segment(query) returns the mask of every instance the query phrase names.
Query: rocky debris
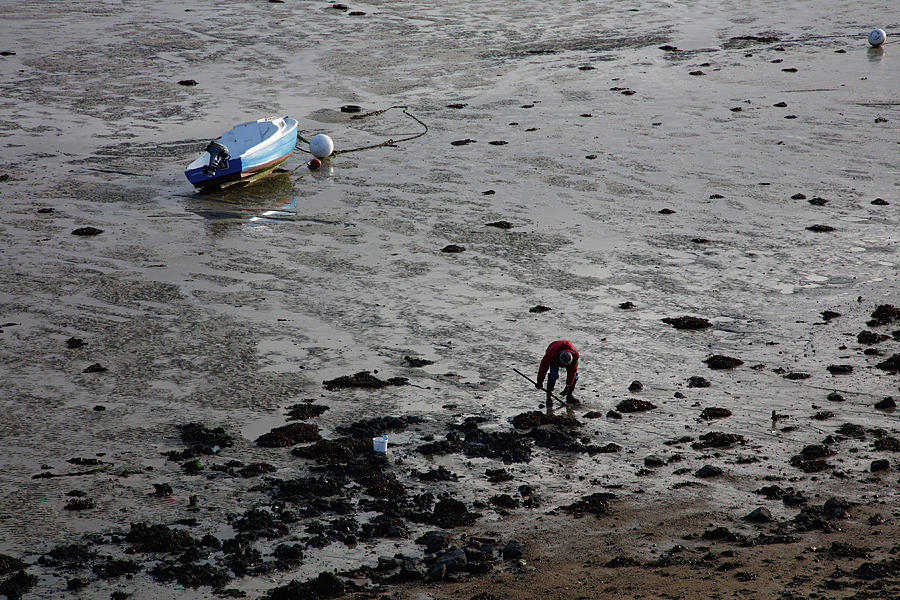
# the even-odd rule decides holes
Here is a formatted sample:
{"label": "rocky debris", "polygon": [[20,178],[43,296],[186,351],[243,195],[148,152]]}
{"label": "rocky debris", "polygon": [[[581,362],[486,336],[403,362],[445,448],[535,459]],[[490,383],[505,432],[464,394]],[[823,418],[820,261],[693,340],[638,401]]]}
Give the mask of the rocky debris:
{"label": "rocky debris", "polygon": [[521,413],[513,417],[511,420],[512,425],[517,429],[528,429],[543,425],[552,424],[572,428],[580,427],[581,423],[574,418],[566,415],[561,415],[549,414],[539,411],[528,411],[530,412]]}
{"label": "rocky debris", "polygon": [[629,398],[617,403],[616,410],[621,413],[628,413],[641,412],[656,409],[657,406],[647,401]]}
{"label": "rocky debris", "polygon": [[711,383],[706,379],[700,376],[691,376],[688,380],[688,388],[706,388],[711,386]]}
{"label": "rocky debris", "polygon": [[581,416],[586,419],[595,419],[603,417],[603,413],[599,411],[588,411]]}
{"label": "rocky debris", "polygon": [[513,227],[512,223],[504,220],[489,223],[485,225],[506,230]]}
{"label": "rocky debris", "polygon": [[744,364],[742,360],[732,357],[717,354],[709,357],[703,361],[711,369],[719,370],[726,369],[732,369]]}
{"label": "rocky debris", "polygon": [[725,527],[720,526],[705,530],[701,536],[702,540],[726,542],[740,542],[744,540],[744,537],[731,531]]}
{"label": "rocky debris", "polygon": [[833,402],[842,402],[844,401],[844,397],[840,394],[835,391],[830,393],[826,396],[826,399]]}
{"label": "rocky debris", "polygon": [[95,503],[93,499],[89,498],[72,498],[64,505],[64,510],[73,511],[78,511],[87,510],[95,508]]}
{"label": "rocky debris", "polygon": [[900,372],[900,354],[895,353],[889,358],[875,365],[879,369],[896,374]]}
{"label": "rocky debris", "polygon": [[465,251],[465,248],[463,246],[455,244],[449,244],[442,248],[440,252],[447,253],[460,253]]}
{"label": "rocky debris", "polygon": [[390,386],[397,386],[408,385],[408,378],[398,377],[391,378],[385,381],[379,379],[367,371],[360,371],[351,376],[341,376],[331,380],[323,381],[323,386],[326,390],[331,391],[350,388],[379,389]]}
{"label": "rocky debris", "polygon": [[875,309],[871,315],[871,319],[866,324],[871,327],[889,324],[895,321],[900,321],[900,309],[890,304],[883,305],[880,305]]}
{"label": "rocky debris", "polygon": [[815,224],[810,226],[806,227],[807,230],[814,232],[830,232],[835,231],[835,227],[823,224]]}
{"label": "rocky debris", "polygon": [[821,411],[817,412],[809,418],[815,420],[824,421],[835,417],[835,413],[831,411]]}
{"label": "rocky debris", "polygon": [[672,317],[663,318],[662,322],[672,325],[675,329],[697,330],[707,328],[711,326],[710,321],[702,317],[686,316],[672,318]]}
{"label": "rocky debris", "polygon": [[730,434],[722,432],[709,432],[699,436],[699,441],[691,443],[691,447],[696,450],[700,450],[710,448],[718,448],[723,449],[732,447],[736,444],[746,444],[744,436],[737,434]]}
{"label": "rocky debris", "polygon": [[256,440],[256,444],[261,447],[274,448],[281,448],[293,446],[299,444],[312,442],[321,439],[318,425],[306,423],[292,423],[286,425],[274,428],[269,432],[261,436]]}
{"label": "rocky debris", "polygon": [[542,305],[539,304],[530,308],[529,311],[531,313],[541,313],[546,312],[552,310],[549,306]]}
{"label": "rocky debris", "polygon": [[785,379],[792,380],[804,380],[810,378],[812,374],[800,372],[791,372],[783,376]]}
{"label": "rocky debris", "polygon": [[699,478],[709,478],[719,476],[724,473],[723,469],[719,467],[710,465],[705,465],[696,471],[695,471],[694,475]]}
{"label": "rocky debris", "polygon": [[726,418],[732,416],[732,412],[728,409],[717,407],[707,407],[700,413],[700,418],[704,420],[712,420]]}
{"label": "rocky debris", "polygon": [[85,346],[86,344],[84,340],[80,338],[74,337],[70,337],[66,342],[66,348],[71,349],[76,349]]}
{"label": "rocky debris", "polygon": [[347,426],[339,426],[335,429],[338,433],[358,439],[370,439],[374,437],[378,437],[389,431],[401,431],[406,429],[408,425],[421,423],[422,419],[414,416],[386,416],[357,421]]}
{"label": "rocky debris", "polygon": [[867,330],[863,330],[857,336],[857,343],[865,345],[873,345],[878,344],[891,338],[887,335]]}
{"label": "rocky debris", "polygon": [[434,364],[435,361],[407,356],[404,356],[403,360],[408,367],[414,368],[418,368]]}
{"label": "rocky debris", "polygon": [[561,509],[576,516],[580,516],[584,514],[592,514],[598,517],[608,514],[610,510],[610,501],[617,498],[614,494],[603,492],[588,495],[569,505],[561,507]]}
{"label": "rocky debris", "polygon": [[656,455],[652,455],[645,457],[644,462],[645,467],[652,468],[660,467],[665,465],[665,460],[660,457]]}
{"label": "rocky debris", "polygon": [[329,409],[329,406],[318,405],[307,403],[297,403],[286,408],[288,420],[306,420],[317,417]]}
{"label": "rocky debris", "polygon": [[841,316],[841,314],[834,311],[827,310],[820,313],[824,321],[827,322],[831,320]]}
{"label": "rocky debris", "polygon": [[618,412],[613,410],[609,410],[606,414],[606,418],[611,419],[623,419],[622,414]]}
{"label": "rocky debris", "polygon": [[629,301],[626,301],[619,304],[619,308],[623,310],[630,310],[636,308],[636,306],[633,302]]}
{"label": "rocky debris", "polygon": [[853,365],[841,364],[839,365],[833,364],[826,367],[829,372],[833,375],[837,375],[846,374],[852,373],[853,369]]}
{"label": "rocky debris", "polygon": [[[881,410],[886,410],[895,409],[897,405],[895,400],[891,397],[886,397],[874,404],[874,408]],[[899,354],[894,356],[900,356]]]}
{"label": "rocky debris", "polygon": [[644,388],[643,384],[637,380],[631,382],[628,388],[629,392],[636,393],[642,391]]}
{"label": "rocky debris", "polygon": [[81,373],[97,373],[106,372],[108,369],[99,363],[93,363],[84,369]]}
{"label": "rocky debris", "polygon": [[466,553],[462,548],[452,547],[437,556],[434,562],[429,569],[425,576],[425,582],[436,581],[445,579],[452,574],[461,572],[467,570],[468,560]]}
{"label": "rocky debris", "polygon": [[895,578],[900,568],[900,557],[893,559],[886,559],[879,562],[865,562],[858,566],[853,572],[854,576],[861,579],[872,580],[891,578]]}

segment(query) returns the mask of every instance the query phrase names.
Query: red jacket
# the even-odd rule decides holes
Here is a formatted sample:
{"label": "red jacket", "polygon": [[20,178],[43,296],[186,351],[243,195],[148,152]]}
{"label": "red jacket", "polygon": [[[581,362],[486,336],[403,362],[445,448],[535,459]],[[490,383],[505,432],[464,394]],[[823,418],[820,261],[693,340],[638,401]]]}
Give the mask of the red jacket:
{"label": "red jacket", "polygon": [[[542,385],[547,372],[550,366],[565,367],[567,372],[566,385],[570,387],[574,385],[578,367],[579,353],[569,341],[565,340],[553,341],[548,347],[541,361],[538,372],[537,383]],[[567,351],[573,354],[573,361],[567,366],[562,365],[557,358],[562,351]]]}

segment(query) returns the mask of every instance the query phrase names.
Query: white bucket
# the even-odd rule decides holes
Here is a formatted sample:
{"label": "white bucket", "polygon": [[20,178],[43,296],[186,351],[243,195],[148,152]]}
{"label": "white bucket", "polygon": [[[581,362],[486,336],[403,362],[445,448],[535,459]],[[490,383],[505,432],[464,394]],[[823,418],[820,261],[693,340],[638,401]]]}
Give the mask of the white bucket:
{"label": "white bucket", "polygon": [[388,439],[386,435],[385,436],[372,438],[373,446],[373,450],[376,452],[386,452],[387,449]]}

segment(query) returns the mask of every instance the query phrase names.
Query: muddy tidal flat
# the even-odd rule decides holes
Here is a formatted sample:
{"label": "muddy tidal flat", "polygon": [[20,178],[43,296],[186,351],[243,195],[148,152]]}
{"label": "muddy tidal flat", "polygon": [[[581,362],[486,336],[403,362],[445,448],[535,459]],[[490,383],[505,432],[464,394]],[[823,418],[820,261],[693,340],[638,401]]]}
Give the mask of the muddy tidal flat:
{"label": "muddy tidal flat", "polygon": [[[888,2],[460,2],[402,2],[57,0],[0,5],[0,397],[0,595],[10,598],[499,600],[625,598],[900,599],[900,178],[900,13]],[[195,192],[182,173],[210,141],[237,123],[274,115],[296,118],[303,141],[275,173],[247,185]],[[581,352],[576,406],[551,405],[514,368],[533,378],[549,341],[570,339]],[[320,132],[334,139],[336,154],[311,170],[305,141]],[[887,44],[871,48],[865,38],[874,26],[888,31]],[[373,452],[373,439],[388,434],[387,453]]]}

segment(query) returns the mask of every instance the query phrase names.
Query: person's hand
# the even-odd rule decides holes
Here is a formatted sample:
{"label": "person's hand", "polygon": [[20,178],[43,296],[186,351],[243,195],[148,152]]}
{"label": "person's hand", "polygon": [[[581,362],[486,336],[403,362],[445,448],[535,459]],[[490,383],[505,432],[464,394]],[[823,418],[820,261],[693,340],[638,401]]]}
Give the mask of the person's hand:
{"label": "person's hand", "polygon": [[536,389],[542,389],[542,385],[539,383],[535,382],[534,386],[535,384]]}

